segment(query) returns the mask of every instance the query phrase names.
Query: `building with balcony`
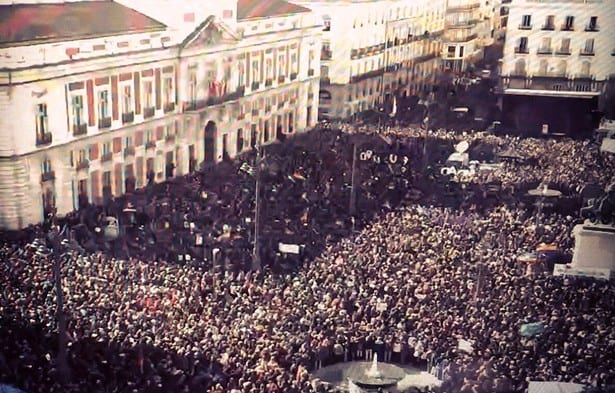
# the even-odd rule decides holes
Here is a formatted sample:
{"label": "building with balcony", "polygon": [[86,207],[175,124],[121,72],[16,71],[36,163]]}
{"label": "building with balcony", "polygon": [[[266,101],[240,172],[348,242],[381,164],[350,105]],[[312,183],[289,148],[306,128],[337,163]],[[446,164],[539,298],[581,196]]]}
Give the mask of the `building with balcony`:
{"label": "building with balcony", "polygon": [[570,134],[592,128],[592,111],[599,109],[608,81],[615,72],[615,43],[612,38],[615,33],[615,16],[610,2],[598,0],[573,1],[569,0],[515,0],[510,5],[508,24],[501,74],[501,87],[504,94],[502,104],[505,112],[510,114],[509,122],[522,131],[533,133],[546,131]]}
{"label": "building with balcony", "polygon": [[426,1],[396,0],[298,0],[294,2],[310,9],[322,19],[322,49],[320,59],[320,86],[319,119],[346,118],[359,112],[379,107],[393,95],[416,95],[432,89],[438,70],[438,59],[440,51],[440,37],[444,28],[445,0]]}
{"label": "building with balcony", "polygon": [[[194,171],[201,162],[216,162],[225,157],[232,157],[260,143],[270,143],[282,134],[297,132],[313,125],[317,118],[318,66],[306,60],[320,55],[320,27],[308,9],[280,0],[261,1],[258,5],[248,0],[221,0],[207,10],[193,0],[173,1],[166,16],[159,19],[150,16],[135,3],[108,1],[82,1],[0,5],[0,55],[3,59],[0,79],[0,228],[17,229],[39,221],[51,210],[63,215],[87,203],[99,203],[145,185],[149,178],[155,182]],[[49,20],[49,14],[57,15],[56,20]],[[20,28],[25,21],[29,28]]]}
{"label": "building with balcony", "polygon": [[493,42],[494,19],[494,7],[485,0],[447,0],[445,32],[442,47],[442,64],[444,68],[458,73],[464,72],[474,63],[482,58],[482,49]]}

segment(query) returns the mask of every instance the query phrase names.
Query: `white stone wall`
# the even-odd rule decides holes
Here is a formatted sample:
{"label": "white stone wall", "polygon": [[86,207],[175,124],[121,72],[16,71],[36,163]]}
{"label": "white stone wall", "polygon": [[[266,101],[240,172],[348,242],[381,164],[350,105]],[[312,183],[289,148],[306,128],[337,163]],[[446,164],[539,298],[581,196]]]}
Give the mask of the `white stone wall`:
{"label": "white stone wall", "polygon": [[[615,50],[615,14],[612,1],[605,0],[577,1],[562,1],[516,0],[511,3],[502,64],[502,75],[509,75],[514,73],[516,63],[520,60],[524,61],[528,76],[540,74],[540,63],[542,59],[548,62],[548,70],[555,72],[561,60],[566,62],[566,74],[572,78],[581,74],[584,61],[591,64],[590,75],[597,80],[604,80],[615,72],[615,58],[612,54]],[[559,55],[555,53],[564,38],[570,38],[570,55]],[[584,48],[586,39],[594,39],[594,56],[583,56],[579,53]],[[537,51],[542,45],[544,38],[550,38],[553,54],[538,54]],[[519,46],[520,37],[528,37],[528,54],[515,53],[515,48]],[[562,31],[561,27],[565,22],[567,16],[574,16],[574,31]],[[598,16],[598,31],[585,31],[591,16]],[[554,15],[554,30],[542,30],[548,15]],[[531,29],[518,28],[522,22],[523,15],[531,15]]]}

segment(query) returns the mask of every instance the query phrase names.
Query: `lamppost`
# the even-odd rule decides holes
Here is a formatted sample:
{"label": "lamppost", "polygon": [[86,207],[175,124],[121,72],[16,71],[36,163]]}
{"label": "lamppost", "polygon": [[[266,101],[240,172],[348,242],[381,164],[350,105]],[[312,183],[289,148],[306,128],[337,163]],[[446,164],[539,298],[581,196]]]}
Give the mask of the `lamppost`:
{"label": "lamppost", "polygon": [[261,271],[260,241],[260,218],[261,178],[261,166],[264,159],[263,155],[264,147],[260,142],[257,145],[256,169],[255,192],[255,209],[253,250],[252,259],[252,271]]}

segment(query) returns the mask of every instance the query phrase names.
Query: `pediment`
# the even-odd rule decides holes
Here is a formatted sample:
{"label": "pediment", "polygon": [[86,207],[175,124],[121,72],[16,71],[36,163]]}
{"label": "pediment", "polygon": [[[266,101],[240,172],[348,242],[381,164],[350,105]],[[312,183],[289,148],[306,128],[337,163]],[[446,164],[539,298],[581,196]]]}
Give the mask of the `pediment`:
{"label": "pediment", "polygon": [[205,47],[210,47],[222,44],[231,44],[239,41],[239,37],[226,25],[224,23],[213,16],[210,16],[193,31],[183,42],[182,47],[186,48]]}

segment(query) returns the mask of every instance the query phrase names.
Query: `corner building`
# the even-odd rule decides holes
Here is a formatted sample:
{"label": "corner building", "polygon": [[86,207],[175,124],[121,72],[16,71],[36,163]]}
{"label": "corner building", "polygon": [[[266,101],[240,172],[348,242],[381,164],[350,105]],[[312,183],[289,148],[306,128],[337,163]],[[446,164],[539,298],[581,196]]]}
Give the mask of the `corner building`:
{"label": "corner building", "polygon": [[395,0],[305,0],[293,2],[311,9],[322,21],[322,49],[320,53],[320,84],[319,117],[324,120],[346,118],[363,111],[376,108],[386,102],[390,102],[393,95],[405,96],[418,95],[433,88],[439,68],[440,40],[444,27],[446,0],[425,1]]}
{"label": "corner building", "polygon": [[546,132],[573,135],[580,132],[589,132],[595,125],[592,112],[599,109],[605,110],[602,103],[608,85],[615,73],[615,14],[612,1],[604,0],[514,0],[509,6],[508,23],[501,74],[501,88],[503,92],[503,112],[511,115],[506,120],[520,131],[531,134]]}
{"label": "corner building", "polygon": [[[86,203],[99,203],[146,185],[149,177],[157,182],[194,171],[203,162],[217,162],[226,156],[232,157],[259,143],[270,143],[280,134],[299,132],[316,123],[318,100],[318,66],[306,60],[320,55],[320,29],[308,9],[280,0],[254,2],[243,0],[221,0],[211,8],[209,2],[189,0],[154,4],[146,4],[160,14],[155,18],[139,9],[138,2],[93,1],[0,5],[0,55],[4,60],[0,72],[0,228],[17,229],[41,221],[47,212],[67,213]],[[57,15],[55,22],[48,19],[49,14]],[[25,19],[29,28],[20,27]]]}

